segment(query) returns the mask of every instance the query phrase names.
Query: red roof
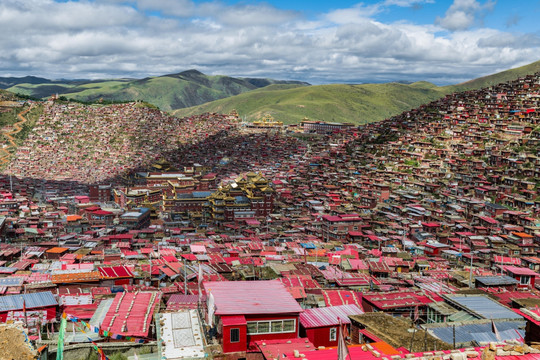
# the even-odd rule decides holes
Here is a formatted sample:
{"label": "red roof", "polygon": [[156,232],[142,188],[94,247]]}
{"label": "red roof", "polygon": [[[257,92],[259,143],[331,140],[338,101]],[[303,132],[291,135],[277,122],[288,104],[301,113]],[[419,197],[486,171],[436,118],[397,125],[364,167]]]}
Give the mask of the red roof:
{"label": "red roof", "polygon": [[356,292],[348,290],[322,290],[322,294],[323,294],[326,306],[334,306],[341,305],[354,304],[358,306],[358,307],[362,309],[362,295],[360,292]]}
{"label": "red roof", "polygon": [[173,294],[167,302],[167,311],[177,311],[181,309],[197,309],[199,299],[198,295]]}
{"label": "red roof", "polygon": [[521,275],[536,276],[540,276],[540,274],[539,274],[534,271],[529,269],[530,268],[525,268],[514,266],[503,266],[503,269],[506,271],[516,275]]}
{"label": "red roof", "polygon": [[372,294],[364,293],[363,298],[377,308],[383,310],[395,308],[421,306],[427,303],[434,302],[427,297],[418,295],[412,292],[398,292],[386,293],[383,292],[379,293],[370,293]]}
{"label": "red roof", "polygon": [[204,287],[209,297],[213,297],[216,310],[215,315],[268,314],[276,314],[301,313],[302,309],[293,297],[286,289],[284,285],[278,280],[273,280],[269,281],[231,281],[203,282]]}
{"label": "red roof", "polygon": [[134,276],[132,272],[128,267],[124,266],[113,266],[109,267],[99,267],[98,269],[102,277],[106,279],[123,278],[127,277],[130,278]]}
{"label": "red roof", "polygon": [[124,292],[117,293],[101,325],[102,330],[111,332],[115,334],[126,336],[132,336],[147,337],[152,321],[154,309],[156,305],[160,300],[160,296],[158,292]]}
{"label": "red roof", "polygon": [[515,312],[520,315],[524,317],[536,325],[540,325],[540,311],[537,307],[536,309],[530,308],[532,309],[523,309],[517,310],[519,309],[514,309]]}
{"label": "red roof", "polygon": [[113,213],[108,211],[103,210],[99,209],[101,210],[93,211],[92,214],[97,215],[104,215],[102,216],[109,215],[113,215]]}
{"label": "red roof", "polygon": [[340,321],[344,324],[350,324],[349,315],[360,315],[364,313],[358,306],[350,304],[352,305],[346,305],[334,306],[319,308],[306,309],[303,313],[300,314],[300,322],[304,328],[312,328],[339,325]]}
{"label": "red roof", "polygon": [[64,308],[64,312],[75,317],[83,319],[90,319],[94,314],[97,308],[99,303],[97,301],[96,303],[83,305],[79,305],[65,306]]}
{"label": "red roof", "polygon": [[496,220],[490,217],[484,216],[482,216],[478,217],[488,223],[493,224],[497,224],[500,223]]}
{"label": "red roof", "polygon": [[240,315],[235,315],[231,316],[226,316],[222,317],[222,325],[226,326],[245,325],[246,325],[246,320],[244,316]]}

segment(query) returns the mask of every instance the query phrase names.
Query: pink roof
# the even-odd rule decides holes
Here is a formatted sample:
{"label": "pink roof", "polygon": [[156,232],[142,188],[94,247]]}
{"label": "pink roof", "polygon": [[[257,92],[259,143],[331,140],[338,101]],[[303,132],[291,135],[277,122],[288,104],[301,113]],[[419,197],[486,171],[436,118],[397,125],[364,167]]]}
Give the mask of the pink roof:
{"label": "pink roof", "polygon": [[247,225],[251,225],[255,226],[260,225],[260,222],[258,220],[254,219],[246,219],[245,222]]}
{"label": "pink roof", "polygon": [[494,262],[497,263],[506,264],[510,264],[521,265],[521,259],[516,257],[510,257],[499,255],[495,255],[494,258]]}
{"label": "pink roof", "polygon": [[514,266],[503,266],[503,269],[506,271],[516,275],[521,275],[536,276],[540,276],[540,274],[539,274],[534,271],[527,268],[525,268]]}
{"label": "pink roof", "polygon": [[134,336],[147,337],[152,321],[154,309],[156,305],[160,300],[160,295],[156,292],[124,292],[117,293],[101,325],[101,329],[105,331],[109,331],[115,334],[126,336]]}
{"label": "pink roof", "polygon": [[197,245],[193,244],[189,246],[192,253],[206,253],[207,251],[205,246],[203,245]]}
{"label": "pink roof", "polygon": [[299,313],[303,310],[290,293],[286,289],[284,285],[278,280],[272,280],[268,281],[239,281],[203,282],[204,287],[207,295],[213,297],[216,308],[216,315],[268,314],[282,314]]}
{"label": "pink roof", "polygon": [[360,315],[364,313],[357,305],[350,304],[352,305],[343,305],[309,309],[304,310],[304,312],[300,314],[300,322],[304,328],[310,328],[330,326],[339,325],[339,321],[341,318],[341,323],[346,324],[350,323],[348,316],[351,315]]}

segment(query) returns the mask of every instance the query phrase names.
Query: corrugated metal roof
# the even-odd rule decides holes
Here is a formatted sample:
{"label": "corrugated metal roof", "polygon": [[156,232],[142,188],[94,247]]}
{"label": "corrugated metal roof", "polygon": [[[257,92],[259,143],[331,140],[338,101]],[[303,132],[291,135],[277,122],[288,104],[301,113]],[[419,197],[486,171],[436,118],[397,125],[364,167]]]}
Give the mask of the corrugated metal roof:
{"label": "corrugated metal roof", "polygon": [[232,281],[204,282],[203,284],[207,294],[212,294],[216,308],[215,315],[267,314],[299,313],[303,311],[300,306],[279,280],[272,280],[270,281]]}
{"label": "corrugated metal roof", "polygon": [[114,299],[110,298],[111,299],[106,299],[102,300],[89,322],[92,326],[100,327],[106,315],[108,310],[111,306]]}
{"label": "corrugated metal roof", "polygon": [[9,277],[7,278],[0,278],[0,287],[9,286],[22,286],[24,279],[23,277]]}
{"label": "corrugated metal roof", "polygon": [[161,293],[157,292],[123,292],[117,293],[102,323],[100,329],[124,336],[133,336],[144,337],[148,336],[155,306],[159,303]]}
{"label": "corrugated metal roof", "polygon": [[519,283],[518,281],[513,278],[509,276],[504,275],[502,276],[486,276],[478,277],[480,276],[475,277],[475,280],[483,284],[484,285],[500,286],[507,285],[514,285]]}
{"label": "corrugated metal roof", "polygon": [[523,319],[522,317],[511,310],[486,296],[480,295],[458,296],[460,295],[446,295],[446,297],[461,307],[470,310],[486,319]]}
{"label": "corrugated metal roof", "polygon": [[490,342],[494,342],[514,340],[519,340],[525,338],[525,330],[510,329],[505,331],[499,331],[500,341],[493,332],[474,333],[470,334],[475,341],[480,344],[485,344]]}
{"label": "corrugated metal roof", "polygon": [[309,328],[339,325],[339,319],[344,324],[351,323],[347,315],[360,315],[364,313],[357,305],[340,305],[339,306],[335,306],[320,308],[316,308],[304,310],[304,312],[300,314],[300,322],[304,328]]}
{"label": "corrugated metal roof", "polygon": [[23,309],[23,298],[27,309],[50,306],[57,306],[58,304],[52,293],[49,291],[47,292],[41,292],[25,294],[4,296],[0,297],[0,312],[4,311],[17,310]]}
{"label": "corrugated metal roof", "polygon": [[[462,325],[455,325],[455,331],[456,343],[468,343],[475,340],[487,339],[497,342],[497,339],[492,331],[491,322],[486,320],[484,323],[478,323]],[[498,321],[500,322],[495,322],[497,329],[502,338],[505,340],[513,339],[517,337],[516,331],[525,326],[525,321]],[[453,329],[452,324],[448,324],[447,326],[430,328],[428,327],[431,334],[443,341],[449,344],[453,344]],[[502,334],[506,334],[507,338],[502,337]]]}

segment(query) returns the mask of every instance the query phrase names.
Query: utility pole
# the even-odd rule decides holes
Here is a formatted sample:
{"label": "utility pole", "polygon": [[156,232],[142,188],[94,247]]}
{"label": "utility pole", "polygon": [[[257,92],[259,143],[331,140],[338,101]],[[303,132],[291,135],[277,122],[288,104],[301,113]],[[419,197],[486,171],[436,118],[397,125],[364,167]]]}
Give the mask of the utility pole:
{"label": "utility pole", "polygon": [[186,260],[184,257],[183,261],[184,269],[184,295],[187,295],[187,273],[186,264]]}
{"label": "utility pole", "polygon": [[416,327],[413,321],[413,333],[411,339],[410,346],[410,350],[409,348],[410,353],[413,353],[413,343],[415,335],[416,329]]}
{"label": "utility pole", "polygon": [[11,163],[10,161],[9,169],[9,173],[10,173],[9,177],[10,181],[10,190],[12,198],[14,198],[13,191],[12,174],[11,167]]}
{"label": "utility pole", "polygon": [[471,258],[470,266],[469,279],[469,288],[472,288],[472,274],[473,258],[473,252],[470,252]]}

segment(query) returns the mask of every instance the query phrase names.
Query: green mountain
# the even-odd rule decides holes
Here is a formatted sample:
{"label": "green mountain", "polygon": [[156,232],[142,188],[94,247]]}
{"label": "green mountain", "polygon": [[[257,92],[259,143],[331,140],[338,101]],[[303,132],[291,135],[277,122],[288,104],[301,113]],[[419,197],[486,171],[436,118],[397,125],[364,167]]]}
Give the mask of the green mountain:
{"label": "green mountain", "polygon": [[27,76],[19,78],[15,77],[0,77],[0,89],[6,89],[15,86],[19,84],[43,84],[50,83],[51,81],[47,79],[31,76]]}
{"label": "green mountain", "polygon": [[353,122],[358,124],[383,119],[441,97],[441,93],[432,89],[430,85],[414,84],[408,85],[396,83],[382,84],[344,85],[339,84],[302,87],[275,85],[193,107],[172,111],[175,116],[182,117],[207,112],[228,113],[235,109],[245,120],[252,121],[260,118],[266,114],[270,114],[276,119],[288,124],[300,122],[304,117],[315,120],[338,122]]}
{"label": "green mountain", "polygon": [[196,70],[190,70],[180,73],[142,79],[124,79],[89,81],[48,81],[28,83],[19,83],[7,89],[12,92],[39,98],[46,98],[54,94],[79,101],[92,102],[102,99],[108,101],[128,101],[141,100],[153,104],[166,111],[196,105],[242,93],[273,84],[293,84],[297,86],[304,86],[309,84],[296,81],[283,81],[270,79],[236,78],[225,76],[208,76]]}
{"label": "green mountain", "polygon": [[382,120],[432,101],[454,92],[476,89],[512,80],[528,74],[533,74],[540,71],[540,61],[528,65],[455,85],[440,87],[424,81],[409,84],[395,83],[351,85],[326,85],[303,87],[270,86],[197,106],[175,110],[172,114],[181,117],[208,112],[228,113],[235,108],[241,117],[249,121],[260,119],[263,115],[268,114],[285,123],[297,123],[305,117],[314,120],[337,122],[351,122],[359,124]]}
{"label": "green mountain", "polygon": [[447,93],[471,90],[483,88],[513,80],[523,76],[540,72],[540,61],[536,61],[536,62],[520,67],[507,70],[494,74],[471,80],[460,84],[442,87],[443,92]]}

